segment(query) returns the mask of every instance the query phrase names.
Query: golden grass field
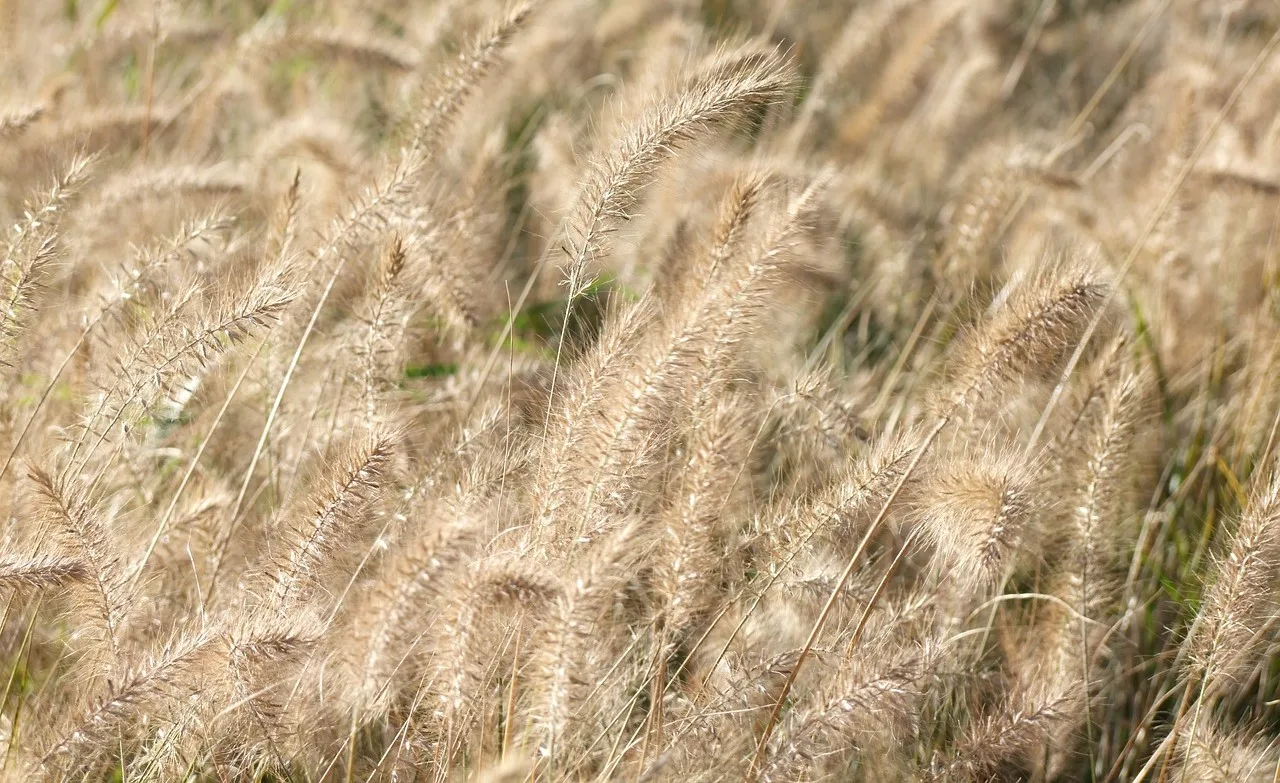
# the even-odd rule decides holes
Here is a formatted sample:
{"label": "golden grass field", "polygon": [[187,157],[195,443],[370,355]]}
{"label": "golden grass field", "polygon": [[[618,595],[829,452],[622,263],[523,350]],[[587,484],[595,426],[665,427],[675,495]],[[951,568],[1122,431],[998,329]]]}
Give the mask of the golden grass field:
{"label": "golden grass field", "polygon": [[1280,100],[1280,4],[1270,0],[0,0],[0,495],[0,773],[10,781],[868,781],[1272,783],[1280,779]]}

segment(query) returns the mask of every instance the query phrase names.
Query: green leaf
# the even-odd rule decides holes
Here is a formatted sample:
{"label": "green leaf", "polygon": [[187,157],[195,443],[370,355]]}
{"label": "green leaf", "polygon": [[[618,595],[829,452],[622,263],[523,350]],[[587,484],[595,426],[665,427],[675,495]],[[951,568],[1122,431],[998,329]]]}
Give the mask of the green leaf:
{"label": "green leaf", "polygon": [[451,362],[437,363],[423,365],[410,365],[405,368],[404,372],[405,378],[432,378],[447,377],[455,375],[458,370],[458,364]]}
{"label": "green leaf", "polygon": [[100,32],[105,24],[118,8],[119,0],[107,0],[95,18],[94,22],[96,29]]}

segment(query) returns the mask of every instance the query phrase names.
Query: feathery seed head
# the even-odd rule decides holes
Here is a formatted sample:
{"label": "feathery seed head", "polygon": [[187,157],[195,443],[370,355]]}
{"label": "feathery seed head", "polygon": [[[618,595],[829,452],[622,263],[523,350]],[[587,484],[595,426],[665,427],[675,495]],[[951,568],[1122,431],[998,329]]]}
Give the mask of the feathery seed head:
{"label": "feathery seed head", "polygon": [[1044,509],[1035,487],[1035,470],[1012,452],[992,454],[975,452],[970,455],[953,457],[933,467],[919,492],[918,513],[927,536],[934,545],[941,564],[962,589],[973,590],[993,584],[1008,575],[1022,553],[1030,550],[1037,532],[1037,517]]}

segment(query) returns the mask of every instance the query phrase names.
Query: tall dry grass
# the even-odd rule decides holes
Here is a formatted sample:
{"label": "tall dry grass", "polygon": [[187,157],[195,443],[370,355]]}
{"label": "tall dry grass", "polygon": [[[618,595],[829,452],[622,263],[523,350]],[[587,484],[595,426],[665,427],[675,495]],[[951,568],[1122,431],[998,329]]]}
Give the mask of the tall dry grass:
{"label": "tall dry grass", "polygon": [[0,3],[0,297],[0,741],[6,780],[1265,781],[1279,780],[1280,385],[1280,14],[1271,0],[861,0],[852,4],[760,0],[329,2],[6,2]]}

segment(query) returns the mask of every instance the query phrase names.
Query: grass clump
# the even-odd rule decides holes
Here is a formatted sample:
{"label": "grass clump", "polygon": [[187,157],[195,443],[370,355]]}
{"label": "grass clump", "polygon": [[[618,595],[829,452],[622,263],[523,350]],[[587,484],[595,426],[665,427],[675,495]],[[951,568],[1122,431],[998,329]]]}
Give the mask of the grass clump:
{"label": "grass clump", "polygon": [[0,733],[3,780],[1271,781],[1279,777],[1280,411],[1277,267],[1280,17],[1268,2],[1053,2],[680,0],[122,4],[0,2],[0,220],[10,227],[0,250]]}

